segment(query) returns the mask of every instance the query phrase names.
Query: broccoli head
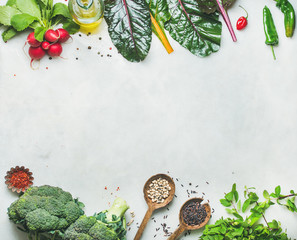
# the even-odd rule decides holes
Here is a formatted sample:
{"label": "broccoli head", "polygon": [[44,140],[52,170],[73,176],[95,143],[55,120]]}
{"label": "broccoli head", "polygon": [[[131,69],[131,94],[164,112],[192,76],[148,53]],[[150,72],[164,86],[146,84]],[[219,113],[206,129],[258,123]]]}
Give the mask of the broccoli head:
{"label": "broccoli head", "polygon": [[64,232],[67,227],[77,220],[80,216],[84,214],[83,209],[82,211],[83,204],[74,199],[70,193],[62,190],[61,188],[46,185],[38,187],[30,187],[19,199],[12,203],[8,210],[9,217],[14,223],[22,225],[25,231],[32,235],[32,234],[37,235],[41,233],[49,233]]}
{"label": "broccoli head", "polygon": [[85,216],[86,215],[82,216],[65,231],[64,240],[126,240],[126,221],[124,215],[128,208],[126,201],[120,198],[117,198],[110,209],[99,213],[89,217]]}

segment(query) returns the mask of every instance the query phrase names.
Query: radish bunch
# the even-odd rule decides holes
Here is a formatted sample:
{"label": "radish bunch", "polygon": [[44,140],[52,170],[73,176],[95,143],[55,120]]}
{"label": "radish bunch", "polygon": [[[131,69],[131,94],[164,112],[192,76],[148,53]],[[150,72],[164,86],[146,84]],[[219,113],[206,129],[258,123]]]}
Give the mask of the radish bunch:
{"label": "radish bunch", "polygon": [[57,57],[61,55],[63,49],[61,43],[63,43],[67,41],[70,37],[69,33],[64,29],[62,28],[56,29],[58,30],[49,29],[45,32],[44,37],[44,41],[41,42],[35,39],[34,34],[34,32],[30,33],[27,38],[27,41],[30,46],[28,52],[31,58],[31,62],[30,64],[32,68],[32,62],[35,60],[39,60],[44,57],[46,53],[50,56],[53,57]]}

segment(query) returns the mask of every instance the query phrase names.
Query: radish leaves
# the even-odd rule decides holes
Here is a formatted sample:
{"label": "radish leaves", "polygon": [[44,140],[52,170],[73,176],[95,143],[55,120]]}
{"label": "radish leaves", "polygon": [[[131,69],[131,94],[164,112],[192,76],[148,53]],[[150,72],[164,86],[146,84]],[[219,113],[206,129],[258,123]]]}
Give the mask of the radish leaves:
{"label": "radish leaves", "polygon": [[53,4],[53,0],[8,0],[5,6],[0,6],[0,23],[7,27],[2,34],[3,41],[6,41],[13,37],[18,33],[29,28],[34,29],[35,33],[35,37],[38,41],[42,41],[45,31],[55,25],[60,23],[72,34],[79,30],[79,25],[74,22],[68,10],[67,5],[60,3]]}

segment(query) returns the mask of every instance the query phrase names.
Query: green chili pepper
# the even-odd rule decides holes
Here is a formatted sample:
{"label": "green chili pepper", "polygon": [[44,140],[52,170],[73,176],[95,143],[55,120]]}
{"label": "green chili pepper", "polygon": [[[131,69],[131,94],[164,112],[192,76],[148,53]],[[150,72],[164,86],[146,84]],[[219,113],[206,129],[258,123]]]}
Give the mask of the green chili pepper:
{"label": "green chili pepper", "polygon": [[271,46],[274,59],[276,59],[273,47],[274,46],[278,45],[279,40],[278,39],[278,33],[277,33],[273,18],[269,8],[266,5],[263,10],[263,20],[264,28],[266,39],[265,43],[267,44],[265,45],[269,45]]}
{"label": "green chili pepper", "polygon": [[293,7],[289,1],[287,0],[274,0],[277,2],[276,5],[284,14],[284,20],[286,36],[288,37],[292,37],[294,32],[295,26],[295,12]]}

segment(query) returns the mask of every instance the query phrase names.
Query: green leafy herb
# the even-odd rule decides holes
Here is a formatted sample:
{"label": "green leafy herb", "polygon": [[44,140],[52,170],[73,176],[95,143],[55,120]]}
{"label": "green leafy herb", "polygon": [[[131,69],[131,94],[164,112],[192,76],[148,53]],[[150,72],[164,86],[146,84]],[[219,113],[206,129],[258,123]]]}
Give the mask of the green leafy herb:
{"label": "green leafy herb", "polygon": [[[264,214],[268,208],[276,203],[284,206],[292,212],[297,212],[297,209],[295,203],[295,198],[297,195],[292,189],[288,195],[281,195],[281,187],[277,186],[273,193],[269,194],[268,190],[264,190],[263,195],[265,201],[259,203],[259,197],[256,193],[252,191],[255,188],[245,188],[244,194],[245,200],[242,206],[236,189],[236,185],[233,183],[232,189],[229,193],[225,194],[224,198],[219,201],[225,206],[228,213],[233,214],[236,219],[228,218],[222,218],[216,221],[215,224],[206,226],[200,239],[205,240],[240,240],[244,239],[267,240],[289,240],[287,233],[282,230],[281,223],[274,219],[268,222]],[[248,215],[244,216],[239,212],[244,213],[250,208]],[[259,219],[263,219],[266,225],[259,223]]]}
{"label": "green leafy herb", "polygon": [[207,56],[214,52],[218,51],[220,47],[222,25],[218,18],[218,13],[207,14],[203,13],[198,4],[196,0],[169,0],[169,11],[171,15],[170,20],[165,23],[165,29],[167,29],[174,40],[175,39],[181,45],[186,48],[195,55],[203,57]]}
{"label": "green leafy herb", "polygon": [[148,53],[150,48],[152,38],[152,34],[150,14],[148,7],[145,1],[139,0],[106,0],[105,3],[105,9],[104,16],[107,23],[108,27],[109,34],[113,43],[121,54],[128,60],[132,62],[138,62],[144,60]]}

